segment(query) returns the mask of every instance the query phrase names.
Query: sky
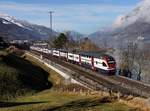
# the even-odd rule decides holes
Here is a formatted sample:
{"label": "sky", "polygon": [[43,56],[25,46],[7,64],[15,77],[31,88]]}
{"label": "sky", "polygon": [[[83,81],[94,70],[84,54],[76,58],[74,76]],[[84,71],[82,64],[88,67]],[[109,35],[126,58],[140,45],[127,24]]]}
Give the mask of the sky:
{"label": "sky", "polygon": [[0,0],[0,13],[3,13],[8,14],[22,20],[28,21],[28,22],[45,26],[50,27],[49,20],[49,16],[48,12],[52,10],[53,12],[54,10],[53,17],[53,29],[56,31],[60,31],[58,32],[69,30],[74,30],[84,34],[89,34],[107,27],[110,27],[115,20],[118,16],[127,14],[128,13],[137,6],[137,4],[142,0]]}

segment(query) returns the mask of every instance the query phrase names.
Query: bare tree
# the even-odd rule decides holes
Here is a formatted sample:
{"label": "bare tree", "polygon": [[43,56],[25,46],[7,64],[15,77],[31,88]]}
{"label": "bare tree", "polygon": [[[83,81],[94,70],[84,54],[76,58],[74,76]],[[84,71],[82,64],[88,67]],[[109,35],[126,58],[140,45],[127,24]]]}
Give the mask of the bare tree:
{"label": "bare tree", "polygon": [[128,42],[127,47],[126,48],[122,48],[121,51],[120,55],[121,53],[121,65],[120,63],[121,68],[123,71],[123,75],[127,76],[131,78],[132,76],[131,72],[133,67],[134,67],[135,60],[135,56],[137,51],[137,44],[132,42]]}
{"label": "bare tree", "polygon": [[127,47],[123,49],[122,47],[121,51],[120,55],[121,53],[121,61],[120,65],[122,70],[123,70],[123,75],[125,75],[131,78],[133,74],[132,70],[133,72],[133,69],[136,73],[138,81],[139,80],[141,80],[141,75],[146,62],[147,61],[149,60],[149,55],[148,51],[144,48],[139,47],[139,44],[134,42],[128,42]]}
{"label": "bare tree", "polygon": [[146,65],[149,60],[149,52],[145,49],[142,48],[142,49],[139,48],[137,52],[135,58],[136,56],[135,60],[136,58],[135,62],[136,60],[136,64],[135,64],[137,67],[138,80],[141,80],[141,76],[142,72]]}

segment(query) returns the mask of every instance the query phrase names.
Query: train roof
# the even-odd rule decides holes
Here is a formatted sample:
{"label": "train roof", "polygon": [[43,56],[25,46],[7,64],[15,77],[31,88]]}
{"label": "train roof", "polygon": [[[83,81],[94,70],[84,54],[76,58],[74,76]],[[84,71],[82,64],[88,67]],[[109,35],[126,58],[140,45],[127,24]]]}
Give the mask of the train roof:
{"label": "train roof", "polygon": [[68,52],[66,49],[58,49],[58,51],[62,52],[66,52],[64,53]]}
{"label": "train roof", "polygon": [[107,57],[111,59],[113,59],[113,57],[107,54],[106,53],[105,51],[97,52],[89,51],[91,52],[80,52],[80,55],[93,57],[98,58]]}

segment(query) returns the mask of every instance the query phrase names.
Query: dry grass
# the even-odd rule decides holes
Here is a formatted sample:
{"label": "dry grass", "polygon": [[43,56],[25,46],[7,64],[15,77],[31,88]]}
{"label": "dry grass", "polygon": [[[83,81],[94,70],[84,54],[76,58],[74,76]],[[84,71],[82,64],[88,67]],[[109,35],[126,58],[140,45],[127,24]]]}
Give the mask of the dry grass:
{"label": "dry grass", "polygon": [[150,111],[150,104],[148,99],[141,98],[137,97],[134,98],[126,100],[123,100],[119,101],[131,107],[140,108],[144,111]]}
{"label": "dry grass", "polygon": [[[113,98],[109,96],[109,93],[105,92],[90,91],[80,86],[71,84],[67,86],[63,86],[62,83],[64,80],[61,76],[54,71],[49,69],[49,68],[37,60],[33,58],[30,56],[26,56],[26,58],[25,59],[30,61],[31,62],[35,65],[37,65],[44,69],[45,71],[49,72],[49,79],[53,81],[55,85],[54,87],[58,87],[56,91],[55,88],[45,90],[41,92],[35,94],[31,96],[28,96],[20,97],[14,100],[8,101],[10,102],[5,104],[8,105],[14,105],[11,107],[2,107],[1,106],[0,111],[142,111],[138,108],[137,108],[130,106],[124,104],[126,103],[119,102],[115,99],[111,99]],[[60,90],[61,88],[64,90]]]}
{"label": "dry grass", "polygon": [[129,107],[126,105],[122,103],[115,101],[111,101],[111,98],[107,96],[105,97],[98,96],[94,95],[83,95],[71,93],[61,92],[50,90],[46,90],[32,96],[22,97],[19,98],[10,102],[15,103],[23,103],[20,105],[18,104],[18,105],[11,107],[4,107],[0,109],[0,111],[141,111],[140,109],[136,108]]}

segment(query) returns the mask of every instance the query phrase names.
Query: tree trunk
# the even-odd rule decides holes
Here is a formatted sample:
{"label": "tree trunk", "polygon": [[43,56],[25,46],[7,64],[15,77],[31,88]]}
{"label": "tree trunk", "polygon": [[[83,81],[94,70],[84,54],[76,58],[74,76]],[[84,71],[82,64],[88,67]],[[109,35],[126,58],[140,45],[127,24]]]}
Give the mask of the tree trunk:
{"label": "tree trunk", "polygon": [[141,81],[141,68],[139,71],[137,80],[140,81]]}

